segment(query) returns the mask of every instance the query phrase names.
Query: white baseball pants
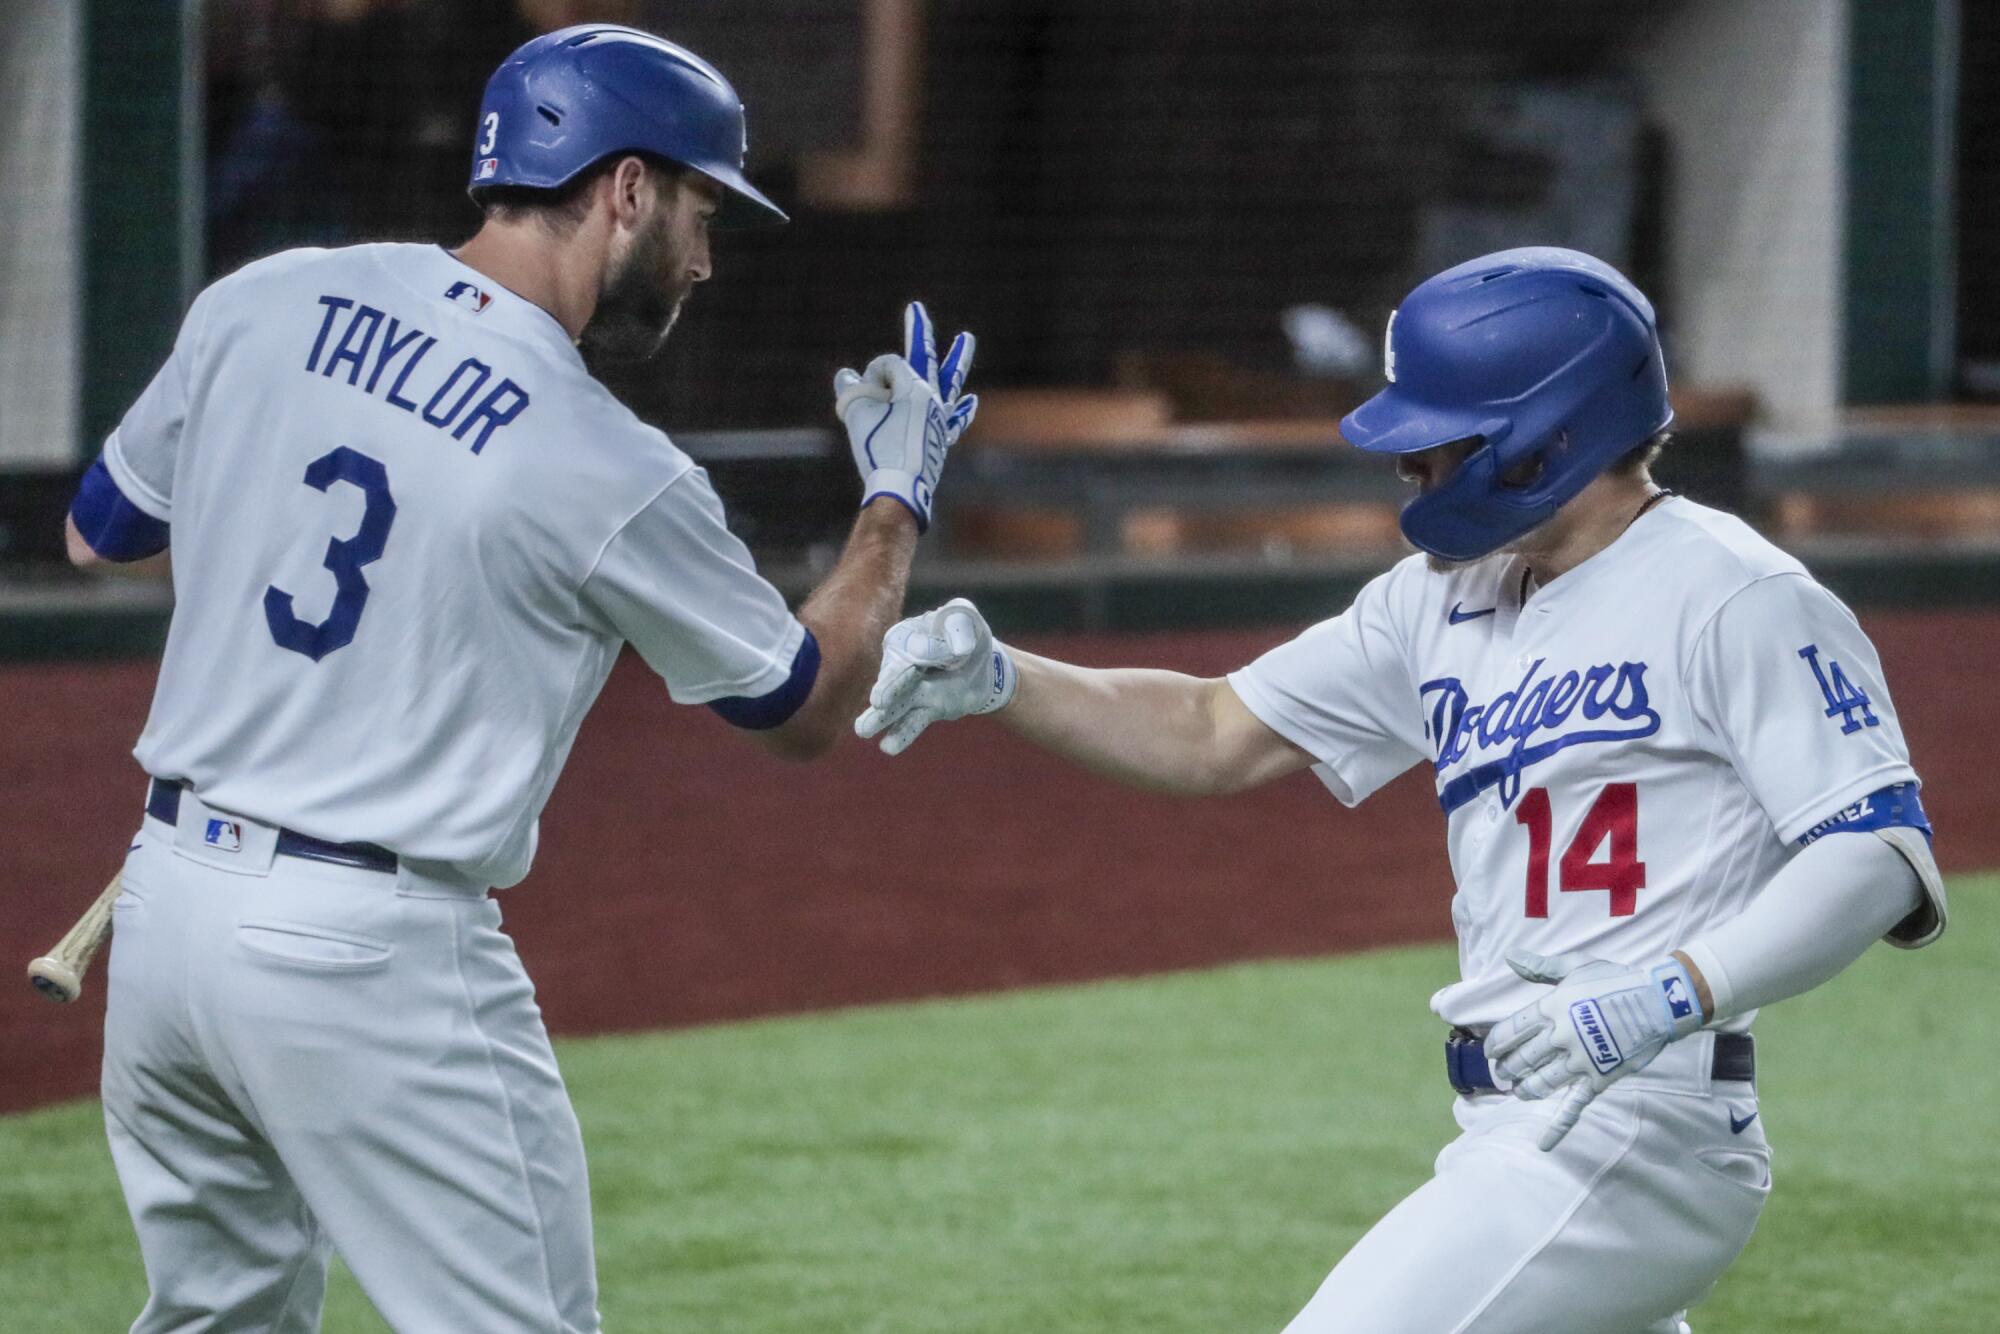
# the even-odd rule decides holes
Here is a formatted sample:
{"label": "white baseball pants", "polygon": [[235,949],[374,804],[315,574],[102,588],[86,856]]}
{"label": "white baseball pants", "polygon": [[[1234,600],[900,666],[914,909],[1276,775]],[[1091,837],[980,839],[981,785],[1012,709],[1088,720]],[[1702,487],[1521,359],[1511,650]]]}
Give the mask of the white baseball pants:
{"label": "white baseball pants", "polygon": [[587,1179],[581,1137],[526,974],[485,892],[403,869],[393,875],[273,854],[276,831],[231,815],[233,852],[204,845],[210,811],[184,793],[177,829],[148,816],[127,860],[110,953],[103,1093],[108,1136],[152,1290],[134,1333],[318,1330],[329,1250],[338,1250],[386,1321],[403,1334],[589,1334],[599,1329]]}
{"label": "white baseball pants", "polygon": [[1770,1190],[1770,1150],[1764,1138],[1751,1083],[1709,1080],[1714,1037],[1700,1033],[1668,1048],[1650,1067],[1605,1091],[1552,1154],[1536,1144],[1555,1106],[1494,1094],[1458,1099],[1453,1111],[1463,1133],[1438,1155],[1434,1177],[1392,1210],[1343,1258],[1285,1334],[1687,1334],[1686,1308],[1701,1299],[1746,1245]]}

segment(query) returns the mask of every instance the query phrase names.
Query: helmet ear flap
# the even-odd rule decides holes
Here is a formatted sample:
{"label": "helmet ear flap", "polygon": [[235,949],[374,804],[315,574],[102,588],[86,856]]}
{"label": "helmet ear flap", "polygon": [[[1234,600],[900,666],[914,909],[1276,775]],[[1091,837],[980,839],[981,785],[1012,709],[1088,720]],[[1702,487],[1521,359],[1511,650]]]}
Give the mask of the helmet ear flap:
{"label": "helmet ear flap", "polygon": [[1559,430],[1502,471],[1497,480],[1500,486],[1514,490],[1527,490],[1536,485],[1547,473],[1550,467],[1568,448],[1567,431]]}

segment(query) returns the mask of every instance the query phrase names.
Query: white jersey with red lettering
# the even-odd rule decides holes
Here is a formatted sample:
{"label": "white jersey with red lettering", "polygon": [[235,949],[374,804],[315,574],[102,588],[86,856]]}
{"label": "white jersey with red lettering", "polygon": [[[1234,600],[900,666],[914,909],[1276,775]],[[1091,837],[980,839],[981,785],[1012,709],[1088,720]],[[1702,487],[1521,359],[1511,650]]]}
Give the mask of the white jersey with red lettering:
{"label": "white jersey with red lettering", "polygon": [[1544,587],[1532,587],[1520,558],[1502,554],[1439,573],[1412,556],[1366,586],[1348,610],[1270,652],[1228,678],[1252,713],[1320,760],[1316,771],[1341,801],[1354,805],[1414,764],[1429,764],[1447,823],[1462,978],[1433,997],[1433,1009],[1450,1024],[1482,1029],[1532,1000],[1540,989],[1520,980],[1504,961],[1511,949],[1638,962],[1657,957],[1740,912],[1815,825],[1882,787],[1917,780],[1872,647],[1850,612],[1790,558],[1734,517],[1676,497],[1649,510],[1609,547]]}
{"label": "white jersey with red lettering", "polygon": [[[1229,677],[1253,714],[1317,758],[1320,777],[1351,805],[1414,765],[1428,764],[1447,823],[1461,976],[1431,1002],[1477,1055],[1480,1033],[1541,993],[1506,964],[1510,950],[1646,963],[1740,913],[1801,843],[1882,788],[1916,781],[1874,651],[1850,613],[1795,562],[1731,516],[1676,498],[1646,510],[1610,546],[1542,588],[1532,586],[1520,558],[1503,554],[1439,573],[1415,556],[1369,584],[1349,608]],[[1438,1156],[1435,1173],[1351,1248],[1286,1331],[1293,1334],[1689,1334],[1685,1316],[1746,1245],[1772,1185],[1746,1016],[1672,1044],[1651,1064],[1605,1091],[1553,1153],[1537,1148],[1552,1108],[1510,1097],[1462,1066],[1467,1044],[1448,1048],[1460,1135]]]}
{"label": "white jersey with red lettering", "polygon": [[253,264],[205,290],[190,309],[170,359],[105,444],[104,462],[122,494],[171,527],[176,606],[151,714],[136,753],[153,776],[187,782],[208,806],[334,842],[369,842],[484,885],[518,882],[532,859],[539,813],[623,641],[632,642],[683,704],[763,696],[787,682],[805,632],[732,534],[705,473],[593,379],[557,320],[431,245],[371,244],[336,250],[294,250]]}

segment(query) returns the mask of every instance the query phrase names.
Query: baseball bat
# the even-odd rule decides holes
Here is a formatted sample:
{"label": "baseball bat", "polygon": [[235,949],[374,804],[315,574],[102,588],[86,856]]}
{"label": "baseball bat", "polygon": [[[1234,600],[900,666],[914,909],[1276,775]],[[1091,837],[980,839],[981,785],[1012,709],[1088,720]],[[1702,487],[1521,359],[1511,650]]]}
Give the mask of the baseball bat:
{"label": "baseball bat", "polygon": [[48,954],[34,959],[28,966],[29,981],[45,996],[56,1003],[68,1003],[80,996],[84,975],[96,955],[109,938],[112,930],[112,905],[121,892],[122,874],[115,874],[93,903]]}

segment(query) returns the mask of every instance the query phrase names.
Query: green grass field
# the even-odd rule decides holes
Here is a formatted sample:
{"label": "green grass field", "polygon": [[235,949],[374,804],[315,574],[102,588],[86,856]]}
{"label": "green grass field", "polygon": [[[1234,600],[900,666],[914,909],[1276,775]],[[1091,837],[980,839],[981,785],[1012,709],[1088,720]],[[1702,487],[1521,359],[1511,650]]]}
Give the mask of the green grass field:
{"label": "green grass field", "polygon": [[[1452,1129],[1426,997],[1451,974],[1451,951],[1428,947],[629,1038],[565,1042],[561,1053],[591,1149],[606,1327],[762,1334],[1019,1331],[1274,1332],[1298,1309],[1346,1246],[1424,1175]],[[1991,1130],[2000,1070],[1975,1041],[2000,968],[2000,875],[1956,881],[1952,933],[1918,956],[1879,947],[1827,989],[1771,1010],[1759,1024],[1763,1110],[1776,1152],[1777,1192],[1746,1255],[1695,1319],[1699,1332],[1988,1331],[2000,1324],[2000,1267],[1991,1262],[2000,1225],[2000,1146]],[[0,1324],[66,1331],[122,1330],[143,1300],[143,1282],[93,1103],[0,1120]],[[344,1275],[329,1302],[328,1331],[383,1329]]]}

